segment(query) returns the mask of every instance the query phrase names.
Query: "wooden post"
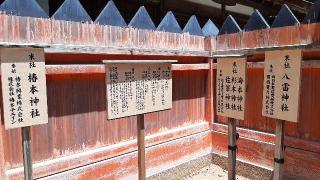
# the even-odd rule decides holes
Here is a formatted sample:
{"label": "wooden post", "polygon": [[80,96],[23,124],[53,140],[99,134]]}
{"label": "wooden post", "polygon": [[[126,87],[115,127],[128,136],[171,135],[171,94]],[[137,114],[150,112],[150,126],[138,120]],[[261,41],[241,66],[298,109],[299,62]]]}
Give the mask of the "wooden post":
{"label": "wooden post", "polygon": [[206,119],[212,126],[212,124],[214,120],[214,104],[214,95],[213,86],[214,82],[213,77],[213,70],[212,65],[213,67],[213,61],[212,59],[208,59],[209,66],[209,70],[207,76],[207,91],[206,110]]}
{"label": "wooden post", "polygon": [[237,148],[236,141],[236,119],[232,118],[229,118],[228,121],[228,136],[229,140],[228,151],[228,180],[235,180],[236,174],[236,152]]}
{"label": "wooden post", "polygon": [[32,164],[31,147],[31,141],[30,132],[30,128],[29,126],[27,127],[22,127],[21,132],[22,137],[23,155],[24,174],[25,180],[32,180]]}
{"label": "wooden post", "polygon": [[145,160],[145,135],[144,118],[144,114],[141,114],[137,115],[137,134],[138,152],[138,158],[139,180],[145,180],[146,178]]}
{"label": "wooden post", "polygon": [[275,131],[276,137],[275,148],[274,167],[274,175],[273,179],[276,180],[281,180],[282,178],[282,172],[284,161],[284,126],[285,122],[282,120],[277,119],[276,122],[276,133]]}

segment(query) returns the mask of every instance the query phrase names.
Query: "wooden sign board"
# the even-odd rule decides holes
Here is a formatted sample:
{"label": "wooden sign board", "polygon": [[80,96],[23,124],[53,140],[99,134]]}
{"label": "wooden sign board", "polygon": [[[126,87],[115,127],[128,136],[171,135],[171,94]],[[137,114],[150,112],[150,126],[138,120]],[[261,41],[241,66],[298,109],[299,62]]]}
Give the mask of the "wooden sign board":
{"label": "wooden sign board", "polygon": [[244,119],[245,106],[246,92],[246,58],[221,58],[217,60],[217,71],[216,94],[217,114],[219,115],[237,119],[242,120]]}
{"label": "wooden sign board", "polygon": [[262,112],[263,116],[294,122],[298,122],[298,115],[299,109],[301,74],[302,52],[301,50],[278,50],[276,51],[267,51],[265,54],[264,82],[263,101],[263,107]]}
{"label": "wooden sign board", "polygon": [[113,119],[157,111],[164,110],[172,108],[172,80],[171,63],[162,63],[160,64],[106,64],[106,83],[108,119]]}
{"label": "wooden sign board", "polygon": [[1,69],[2,91],[3,107],[5,128],[9,129],[30,126],[48,123],[47,102],[46,80],[45,71],[45,66],[44,53],[43,49],[27,48],[1,48]]}

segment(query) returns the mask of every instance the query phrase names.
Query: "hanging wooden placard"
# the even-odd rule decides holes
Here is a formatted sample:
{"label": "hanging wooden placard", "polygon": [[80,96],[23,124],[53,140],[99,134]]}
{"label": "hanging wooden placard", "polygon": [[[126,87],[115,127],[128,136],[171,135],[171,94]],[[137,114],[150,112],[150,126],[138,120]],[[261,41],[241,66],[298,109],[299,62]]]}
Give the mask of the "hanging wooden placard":
{"label": "hanging wooden placard", "polygon": [[113,119],[135,115],[164,110],[172,108],[172,80],[171,63],[150,64],[106,64],[106,79],[107,105],[108,119]]}
{"label": "hanging wooden placard", "polygon": [[46,77],[45,74],[45,62],[43,49],[29,48],[1,48],[1,71],[2,89],[3,107],[5,128],[9,129],[30,126],[48,123],[47,102]]}
{"label": "hanging wooden placard", "polygon": [[216,94],[217,114],[219,115],[237,119],[242,120],[244,119],[246,91],[246,58],[218,58],[217,63],[217,75],[216,90]]}
{"label": "hanging wooden placard", "polygon": [[264,82],[263,101],[263,107],[262,112],[263,116],[294,122],[298,122],[299,116],[299,106],[300,94],[301,74],[302,52],[301,50],[279,50],[275,51],[267,51],[265,54]]}

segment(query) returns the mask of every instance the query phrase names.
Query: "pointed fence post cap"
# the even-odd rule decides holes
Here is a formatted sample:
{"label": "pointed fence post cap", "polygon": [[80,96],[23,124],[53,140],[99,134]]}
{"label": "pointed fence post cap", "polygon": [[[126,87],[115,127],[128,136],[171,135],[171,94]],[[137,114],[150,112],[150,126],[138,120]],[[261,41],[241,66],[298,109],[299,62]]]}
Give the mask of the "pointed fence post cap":
{"label": "pointed fence post cap", "polygon": [[241,29],[238,24],[233,17],[234,16],[229,15],[225,21],[224,22],[219,32],[219,35],[230,34],[241,32]]}
{"label": "pointed fence post cap", "polygon": [[170,10],[165,16],[160,23],[157,28],[158,31],[163,31],[175,33],[180,33],[182,32],[181,28],[178,23],[174,15]]}
{"label": "pointed fence post cap", "polygon": [[79,1],[80,0],[65,0],[63,3],[54,14],[52,17],[53,19],[69,21],[82,22],[92,21],[90,17]]}
{"label": "pointed fence post cap", "polygon": [[261,29],[265,29],[270,28],[270,27],[264,18],[258,10],[255,10],[250,17],[247,23],[244,28],[244,31],[252,31]]}
{"label": "pointed fence post cap", "polygon": [[124,20],[119,11],[112,0],[110,0],[101,12],[97,18],[96,17],[95,23],[98,23],[103,25],[118,26],[123,27],[127,26],[126,22]]}
{"label": "pointed fence post cap", "polygon": [[134,16],[130,22],[128,26],[131,27],[140,29],[155,30],[156,28],[154,24],[145,7],[143,6],[141,6]]}
{"label": "pointed fence post cap", "polygon": [[184,33],[188,32],[188,33],[192,35],[203,36],[202,30],[197,19],[195,15],[192,15],[185,26],[183,30]]}
{"label": "pointed fence post cap", "polygon": [[3,11],[8,14],[19,16],[35,17],[40,18],[49,18],[49,17],[46,13],[35,0],[5,0],[0,6],[0,11]]}
{"label": "pointed fence post cap", "polygon": [[286,4],[284,4],[281,8],[277,16],[272,25],[272,28],[288,26],[295,26],[293,25],[299,24],[299,22],[298,20]]}
{"label": "pointed fence post cap", "polygon": [[219,30],[213,22],[209,19],[202,29],[203,35],[207,37],[208,36],[215,36],[219,34]]}

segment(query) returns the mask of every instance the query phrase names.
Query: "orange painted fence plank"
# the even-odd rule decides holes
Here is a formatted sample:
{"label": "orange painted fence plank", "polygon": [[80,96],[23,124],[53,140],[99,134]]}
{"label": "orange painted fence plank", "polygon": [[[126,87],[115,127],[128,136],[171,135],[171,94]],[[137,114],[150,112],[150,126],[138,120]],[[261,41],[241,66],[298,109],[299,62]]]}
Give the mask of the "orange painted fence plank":
{"label": "orange painted fence plank", "polygon": [[[315,141],[320,141],[320,132],[317,127],[320,127],[320,123],[318,120],[320,116],[320,111],[318,111],[318,102],[320,102],[320,94],[318,93],[320,90],[320,83],[317,79],[320,74],[320,69],[316,68],[304,68],[302,72],[302,85],[301,89],[300,110],[300,116],[298,124],[292,123],[286,123],[286,134],[297,138],[306,140]],[[247,78],[248,76],[248,84],[246,108],[245,120],[238,123],[240,127],[264,132],[273,133],[275,128],[275,123],[273,119],[267,118],[261,115],[262,108],[263,72],[263,68],[255,69],[249,68]],[[216,122],[226,123],[226,119],[222,117],[217,117]]]}
{"label": "orange painted fence plank", "polygon": [[[285,143],[286,148],[285,155],[285,174],[290,178],[319,179],[320,175],[320,166],[319,162],[320,158],[320,132],[318,127],[320,127],[319,120],[320,114],[319,110],[320,94],[320,82],[318,81],[320,73],[320,69],[307,65],[302,69],[302,81],[300,105],[300,117],[298,123],[286,123],[285,132],[286,132]],[[273,168],[274,136],[275,124],[273,119],[262,117],[261,113],[262,109],[263,72],[263,68],[248,68],[248,85],[245,120],[238,122],[238,131],[240,138],[237,143],[239,148],[238,153],[239,159],[262,166]],[[217,153],[223,154],[227,153],[227,135],[226,118],[217,116],[213,125],[213,151]]]}
{"label": "orange painted fence plank", "polygon": [[[267,168],[272,169],[273,167],[273,154],[274,150],[273,149],[274,145],[261,141],[257,141],[257,140],[240,137],[237,141],[238,150],[237,151],[237,159],[244,161],[248,163]],[[214,153],[226,156],[227,156],[228,149],[227,151],[228,144],[228,135],[224,133],[213,131],[212,136],[213,153]]]}
{"label": "orange painted fence plank", "polygon": [[309,151],[306,151],[298,149],[287,147],[285,150],[285,152],[284,175],[286,179],[309,179],[311,180],[316,179],[320,179],[320,154]]}
{"label": "orange painted fence plank", "polygon": [[[106,118],[105,95],[105,88],[104,75],[96,76],[88,74],[81,78],[48,78],[47,81],[49,124],[36,126],[32,128],[32,140],[33,162],[38,163],[43,162],[45,167],[38,169],[36,167],[35,173],[38,177],[65,170],[79,166],[87,160],[91,163],[100,159],[107,157],[111,157],[131,151],[135,146],[122,147],[114,152],[108,152],[91,156],[84,160],[78,159],[70,160],[70,164],[57,162],[50,165],[45,164],[46,161],[51,162],[60,158],[68,158],[75,154],[85,151],[93,150],[114,145],[135,139],[136,135],[136,117],[124,118],[110,122]],[[205,129],[200,127],[195,131],[191,129],[173,134],[165,134],[166,131],[177,129],[190,125],[194,125],[207,122],[205,114],[206,112],[206,97],[207,95],[206,82],[207,71],[173,71],[173,108],[170,110],[147,114],[145,117],[146,133],[147,137],[159,133],[165,133],[160,137],[156,136],[146,141],[152,145],[159,144],[171,139],[175,139]],[[4,144],[4,151],[2,154],[4,158],[5,169],[9,172],[14,173],[22,164],[21,144],[20,129],[14,130],[2,131],[2,141]],[[207,125],[206,129],[211,128]]]}
{"label": "orange painted fence plank", "polygon": [[[320,153],[317,153],[300,149],[289,147],[285,147],[285,153],[284,174],[286,178],[291,179],[320,179]],[[255,139],[244,138],[240,136],[239,140],[237,142],[238,148],[237,155],[237,159],[241,161],[272,170],[273,168],[273,164],[274,144],[268,143],[261,141],[253,140]],[[223,155],[227,155],[227,134],[219,132],[214,131],[212,134],[213,138],[213,153],[215,153]]]}
{"label": "orange painted fence plank", "polygon": [[50,49],[59,52],[65,52],[77,50],[81,52],[100,53],[114,53],[131,54],[136,51],[141,54],[151,52],[151,54],[166,54],[170,53],[177,54],[185,52],[188,54],[193,55],[192,51],[204,52],[204,37],[191,35],[188,33],[183,33],[179,34],[160,31],[153,31],[128,27],[124,28],[120,27],[103,25],[85,22],[86,23],[50,19],[15,16],[4,14],[0,14],[0,24],[3,27],[0,31],[0,43],[7,44],[26,44],[47,46],[50,45]]}
{"label": "orange painted fence plank", "polygon": [[[320,142],[314,141],[310,141],[297,138],[290,136],[286,136],[285,139],[285,146],[287,147],[296,148],[301,150],[308,151],[320,154]],[[274,144],[275,140],[275,135],[273,134],[263,132],[259,131],[251,130],[243,128],[237,127],[237,133],[239,133],[239,136],[245,138],[263,142],[268,143]],[[226,134],[228,133],[227,125],[222,124],[218,123],[213,123],[212,127],[213,131]]]}
{"label": "orange painted fence plank", "polygon": [[[210,154],[212,149],[211,147],[212,141],[210,131],[207,130],[193,135],[192,134],[183,137],[146,148],[146,157],[147,177],[161,171],[175,166],[183,162],[187,162],[195,158]],[[73,168],[63,172],[61,167],[57,166],[61,171],[45,178],[54,179],[102,179],[137,178],[138,169],[137,166],[137,150],[136,149],[129,148],[133,150],[129,152],[117,155],[116,154],[105,156],[105,158],[100,160],[96,159],[94,162],[82,165],[79,164],[78,168]],[[23,174],[21,173],[10,174],[9,179],[19,179],[23,178]],[[130,147],[125,144],[121,143],[119,145],[119,149],[126,150]],[[83,156],[82,160],[79,159],[76,161],[81,162],[86,161],[86,158],[92,159],[89,156]],[[50,175],[52,173],[52,169],[47,169],[47,173]],[[47,174],[38,174],[37,178],[40,177]],[[135,143],[131,143],[130,146],[135,146]],[[67,158],[64,164],[68,164]],[[109,153],[113,153],[110,148]]]}

